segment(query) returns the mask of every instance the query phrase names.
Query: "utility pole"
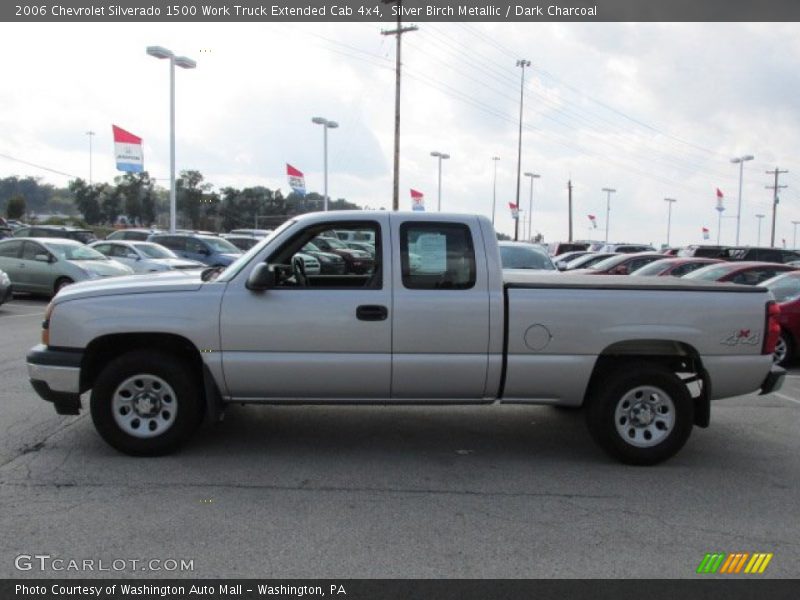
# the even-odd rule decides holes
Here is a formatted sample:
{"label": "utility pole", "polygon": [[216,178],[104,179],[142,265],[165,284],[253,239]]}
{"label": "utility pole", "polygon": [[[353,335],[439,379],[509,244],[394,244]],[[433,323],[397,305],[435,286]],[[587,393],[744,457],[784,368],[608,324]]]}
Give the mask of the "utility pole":
{"label": "utility pole", "polygon": [[89,141],[89,185],[92,186],[92,138],[96,135],[94,131],[89,130],[85,132],[88,137]]}
{"label": "utility pole", "polygon": [[495,223],[496,205],[496,193],[497,171],[497,162],[501,158],[498,156],[493,156],[492,159],[494,163],[493,191],[493,197],[492,218],[492,222],[493,228]]}
{"label": "utility pole", "polygon": [[[521,151],[522,131],[523,111],[524,89],[524,78],[525,68],[531,66],[531,62],[524,59],[520,59],[516,61],[516,66],[521,67],[520,109],[519,122],[518,151],[517,179],[516,194],[516,204],[519,211],[520,203],[521,166]],[[515,233],[514,240],[518,241],[519,225],[519,217],[515,221]]]}
{"label": "utility pole", "polygon": [[766,174],[770,174],[774,175],[774,184],[771,186],[764,186],[768,189],[773,189],[772,223],[770,244],[771,248],[775,246],[775,236],[776,218],[777,206],[779,201],[778,190],[787,187],[786,185],[779,185],[778,182],[779,175],[788,173],[788,170],[781,170],[776,166],[775,171],[766,171]]}
{"label": "utility pole", "polygon": [[666,245],[668,248],[670,244],[671,222],[671,218],[672,206],[677,200],[673,198],[665,198],[664,201],[668,203],[668,217],[667,230]]}
{"label": "utility pole", "polygon": [[610,188],[602,188],[602,191],[607,193],[607,209],[606,213],[605,234],[605,243],[608,244],[609,227],[610,213],[610,199],[611,193],[615,193],[617,190]]}
{"label": "utility pole", "polygon": [[396,35],[396,79],[395,102],[395,126],[394,139],[393,194],[392,211],[399,211],[399,165],[400,143],[400,120],[401,78],[401,42],[402,34],[409,32],[418,30],[418,26],[412,26],[402,27],[401,23],[402,5],[402,0],[381,0],[385,4],[392,4],[396,3],[398,8],[397,15],[397,28],[393,30],[381,30],[381,35]]}
{"label": "utility pole", "polygon": [[761,229],[762,219],[766,216],[763,214],[756,214],[755,217],[757,218],[758,222],[757,246],[760,246],[761,233]]}
{"label": "utility pole", "polygon": [[568,181],[568,242],[572,242],[573,236],[573,226],[572,193],[573,187],[570,178]]}

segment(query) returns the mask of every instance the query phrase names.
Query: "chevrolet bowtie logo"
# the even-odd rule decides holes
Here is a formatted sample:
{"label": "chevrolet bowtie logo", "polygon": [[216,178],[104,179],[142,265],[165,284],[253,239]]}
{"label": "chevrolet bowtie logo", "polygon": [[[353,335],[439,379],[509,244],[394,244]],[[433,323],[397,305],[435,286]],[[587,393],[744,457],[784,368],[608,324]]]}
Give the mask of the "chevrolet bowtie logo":
{"label": "chevrolet bowtie logo", "polygon": [[760,574],[764,572],[773,557],[773,553],[751,553],[741,552],[739,553],[707,553],[697,568],[696,573],[701,574],[738,574],[742,573],[747,574]]}

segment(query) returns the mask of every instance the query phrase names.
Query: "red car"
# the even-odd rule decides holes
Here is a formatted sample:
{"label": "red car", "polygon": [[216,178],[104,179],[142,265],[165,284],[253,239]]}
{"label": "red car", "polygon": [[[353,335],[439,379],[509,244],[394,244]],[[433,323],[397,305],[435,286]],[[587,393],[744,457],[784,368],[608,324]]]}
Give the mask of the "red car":
{"label": "red car", "polygon": [[631,273],[632,276],[665,276],[682,277],[693,271],[711,264],[724,262],[717,259],[703,258],[677,257],[675,258],[666,258],[652,262],[637,270]]}
{"label": "red car", "polygon": [[710,281],[730,282],[748,285],[757,285],[784,272],[798,270],[794,266],[776,263],[758,262],[726,262],[719,264],[714,264],[698,269],[688,274],[683,278]]}
{"label": "red car", "polygon": [[774,358],[776,363],[782,366],[787,365],[795,359],[797,351],[800,346],[800,271],[794,271],[776,277],[759,284],[768,288],[773,294],[781,310],[779,321],[781,325],[781,335],[775,349]]}
{"label": "red car", "polygon": [[587,268],[572,270],[568,273],[581,274],[608,275],[626,275],[650,263],[664,258],[665,255],[654,252],[641,252],[643,253],[623,254],[617,254],[594,264]]}

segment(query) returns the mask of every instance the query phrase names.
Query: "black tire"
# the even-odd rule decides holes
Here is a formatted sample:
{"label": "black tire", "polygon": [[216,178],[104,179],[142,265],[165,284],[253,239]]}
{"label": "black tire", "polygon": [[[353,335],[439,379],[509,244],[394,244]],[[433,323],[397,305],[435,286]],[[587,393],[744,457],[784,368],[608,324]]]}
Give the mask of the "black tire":
{"label": "black tire", "polygon": [[780,341],[785,347],[785,352],[783,357],[779,358],[776,352],[775,363],[779,366],[783,367],[787,366],[793,362],[795,355],[795,349],[794,342],[791,335],[786,330],[781,330]]}
{"label": "black tire", "polygon": [[[203,417],[204,403],[200,387],[191,367],[186,361],[155,351],[136,350],[125,354],[109,362],[96,379],[92,391],[90,404],[92,419],[99,434],[109,445],[126,454],[137,456],[155,456],[168,454],[178,449],[196,430]],[[141,433],[150,437],[137,437],[122,427],[114,413],[115,395],[125,382],[136,380],[137,376],[163,382],[172,390],[163,396],[170,405],[160,403],[155,415],[148,415],[137,418],[134,413],[132,421],[140,420],[142,424]],[[172,423],[163,425],[163,431],[156,434],[146,432],[144,423],[151,425],[151,421],[157,421],[162,414],[172,415]],[[174,411],[170,413],[166,411],[162,412],[163,407]],[[128,406],[118,407],[121,415],[123,410]],[[123,390],[119,397],[127,390]]]}
{"label": "black tire", "polygon": [[75,282],[67,277],[62,277],[55,281],[54,288],[54,295],[58,293],[61,289]]}
{"label": "black tire", "polygon": [[668,459],[677,453],[687,441],[692,429],[694,420],[694,402],[686,386],[679,377],[663,366],[641,362],[632,362],[609,369],[594,377],[586,412],[587,425],[594,440],[611,456],[626,464],[639,465],[652,465]]}

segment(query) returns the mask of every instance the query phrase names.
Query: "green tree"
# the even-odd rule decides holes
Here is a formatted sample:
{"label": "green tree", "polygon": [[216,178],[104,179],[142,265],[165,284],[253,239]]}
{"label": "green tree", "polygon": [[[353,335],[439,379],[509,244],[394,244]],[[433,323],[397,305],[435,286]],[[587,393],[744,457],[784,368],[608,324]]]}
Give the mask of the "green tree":
{"label": "green tree", "polygon": [[149,226],[155,219],[155,196],[154,183],[147,172],[127,173],[115,179],[117,193],[120,197],[123,212],[130,222],[143,224]]}
{"label": "green tree", "polygon": [[85,222],[90,225],[99,224],[104,216],[101,207],[99,198],[101,194],[103,184],[99,184],[90,186],[82,179],[79,178],[69,183],[69,189],[75,199],[75,203]]}
{"label": "green tree", "polygon": [[9,219],[19,219],[23,217],[26,211],[26,204],[25,197],[20,194],[15,194],[10,198],[6,207],[6,214]]}
{"label": "green tree", "polygon": [[198,229],[203,211],[202,203],[205,194],[211,189],[212,185],[208,183],[203,183],[204,179],[202,174],[198,171],[194,170],[185,170],[180,172],[180,176],[176,183],[176,198],[177,208],[189,222],[192,229]]}

